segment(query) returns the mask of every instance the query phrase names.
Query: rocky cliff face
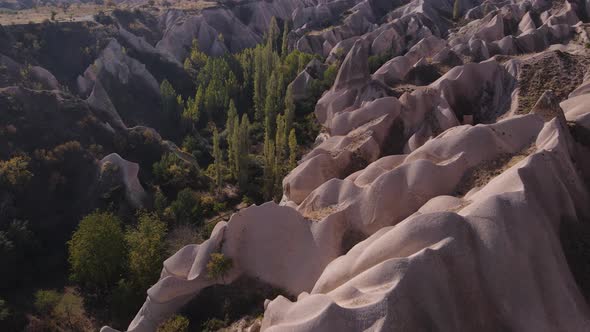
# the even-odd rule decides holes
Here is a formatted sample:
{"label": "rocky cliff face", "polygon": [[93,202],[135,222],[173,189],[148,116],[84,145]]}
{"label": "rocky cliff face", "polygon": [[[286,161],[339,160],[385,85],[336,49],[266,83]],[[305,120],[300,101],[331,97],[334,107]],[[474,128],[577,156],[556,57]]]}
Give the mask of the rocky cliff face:
{"label": "rocky cliff face", "polygon": [[[320,54],[332,61],[340,54],[345,55],[334,85],[318,102],[314,112],[326,131],[316,146],[283,181],[283,202],[252,206],[234,214],[229,222],[218,223],[209,241],[185,247],[165,262],[159,282],[149,289],[145,303],[129,326],[128,331],[155,331],[156,325],[212,284],[230,284],[242,276],[252,277],[298,296],[296,302],[280,296],[265,303],[264,319],[250,327],[249,331],[586,331],[590,329],[590,312],[565,258],[559,231],[571,224],[588,222],[590,193],[587,184],[590,155],[585,134],[590,127],[588,60],[587,3],[580,1],[459,1],[459,24],[452,21],[454,1],[423,0],[397,2],[340,0],[324,2],[253,2],[187,19],[171,12],[164,19],[167,29],[157,47],[180,59],[184,42],[174,36],[197,36],[211,53],[234,50],[257,40],[266,13],[294,21],[291,44],[300,50]],[[235,25],[246,32],[220,45],[212,38],[218,30],[210,20],[222,23],[245,10],[253,15]],[[210,254],[219,251],[233,260],[233,268],[223,281],[210,279],[205,271]],[[372,71],[368,63],[378,55],[384,60],[378,69]]]}

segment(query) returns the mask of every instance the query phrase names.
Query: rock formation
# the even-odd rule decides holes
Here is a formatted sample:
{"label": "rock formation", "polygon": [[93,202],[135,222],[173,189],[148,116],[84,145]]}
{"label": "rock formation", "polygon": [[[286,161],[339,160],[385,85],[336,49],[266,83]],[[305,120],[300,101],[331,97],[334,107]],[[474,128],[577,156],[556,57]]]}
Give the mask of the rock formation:
{"label": "rock formation", "polygon": [[[242,278],[252,278],[296,296],[296,300],[282,296],[266,301],[264,318],[251,327],[263,331],[590,331],[590,310],[570,270],[561,243],[560,228],[569,223],[584,223],[590,215],[589,171],[590,87],[587,21],[590,7],[587,1],[530,1],[460,0],[457,14],[452,0],[369,1],[365,0],[305,1],[279,0],[271,1],[239,1],[194,13],[167,9],[158,18],[158,32],[141,37],[120,23],[75,83],[91,126],[102,135],[149,136],[158,149],[169,151],[188,162],[196,162],[148,126],[172,132],[159,110],[159,83],[169,71],[179,72],[194,38],[204,52],[214,55],[236,52],[261,42],[272,16],[294,23],[288,46],[326,59],[312,61],[290,85],[295,100],[307,99],[312,80],[317,79],[329,64],[340,65],[334,84],[317,102],[314,113],[323,130],[322,138],[283,180],[283,200],[243,209],[216,226],[209,240],[185,247],[166,260],[159,281],[148,290],[146,300],[127,331],[156,331],[157,325],[212,285],[230,286]],[[99,161],[98,180],[123,186],[128,203],[139,208],[145,194],[138,178],[138,166],[113,153]],[[206,270],[211,254],[220,252],[233,260],[232,270],[221,280],[210,279]],[[71,83],[38,66],[31,70],[31,82],[49,91]],[[66,97],[56,92],[1,88],[0,101],[8,103],[12,94],[61,101]],[[13,84],[24,65],[0,54],[0,64],[9,74],[2,86]],[[190,90],[190,82],[179,74],[177,85]]]}

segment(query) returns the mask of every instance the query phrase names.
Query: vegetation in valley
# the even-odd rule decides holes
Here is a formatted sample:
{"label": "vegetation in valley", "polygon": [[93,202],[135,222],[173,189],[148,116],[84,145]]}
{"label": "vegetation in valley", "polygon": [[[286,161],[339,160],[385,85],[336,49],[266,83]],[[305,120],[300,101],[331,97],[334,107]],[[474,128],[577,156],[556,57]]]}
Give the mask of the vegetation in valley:
{"label": "vegetation in valley", "polygon": [[[28,89],[30,104],[0,98],[0,106],[10,111],[0,115],[0,121],[11,125],[0,128],[0,139],[6,139],[10,146],[0,150],[0,264],[13,267],[0,277],[0,283],[17,288],[0,290],[0,327],[12,330],[27,327],[48,330],[84,331],[108,324],[117,328],[125,328],[145,299],[146,290],[158,279],[164,259],[186,244],[199,243],[209,237],[216,223],[240,207],[271,200],[280,201],[282,194],[282,180],[314,140],[319,130],[313,114],[313,107],[323,91],[332,85],[338,69],[337,65],[330,66],[313,81],[307,99],[295,101],[289,84],[317,56],[288,50],[288,21],[281,24],[273,18],[262,44],[235,54],[213,57],[203,53],[195,39],[185,61],[183,75],[189,77],[194,88],[190,91],[171,73],[159,81],[162,98],[159,107],[164,119],[175,129],[173,137],[165,137],[165,132],[137,128],[110,138],[96,117],[65,88],[56,101],[30,78],[31,65],[24,68],[24,76],[14,84]],[[124,188],[116,180],[118,165],[104,164],[97,183],[97,161],[113,151],[140,164],[139,179],[149,196],[140,211],[126,202]],[[172,318],[160,327],[159,331],[184,331],[190,323],[208,329],[229,324],[241,314],[260,314],[249,307],[262,295],[255,293],[242,302],[218,306],[214,319],[200,317],[193,321],[189,312]],[[102,39],[93,36],[92,45],[86,46],[80,33],[80,44],[71,44],[72,48],[88,49],[68,72],[62,71],[60,65],[53,68],[61,83],[74,84],[74,73],[89,65],[105,45]],[[38,49],[21,46],[28,63],[43,62],[46,44],[43,29],[59,31],[56,23],[45,23],[44,27],[29,36],[40,44]],[[220,253],[212,255],[208,270],[210,277],[224,281],[233,266],[231,260]],[[179,146],[178,150],[163,149],[159,134]],[[32,144],[25,139],[39,134],[49,138]],[[66,126],[56,135],[42,131]],[[38,123],[19,115],[23,110]],[[52,118],[50,114],[70,117],[65,120]],[[126,14],[112,11],[119,19]],[[98,18],[108,20],[108,12]]]}

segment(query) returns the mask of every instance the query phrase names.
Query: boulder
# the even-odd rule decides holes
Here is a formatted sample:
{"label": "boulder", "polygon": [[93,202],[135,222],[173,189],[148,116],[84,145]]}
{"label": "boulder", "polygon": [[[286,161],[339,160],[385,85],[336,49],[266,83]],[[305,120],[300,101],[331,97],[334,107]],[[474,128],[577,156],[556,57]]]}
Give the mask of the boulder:
{"label": "boulder", "polygon": [[559,102],[554,94],[552,90],[546,90],[537,101],[531,110],[531,113],[539,115],[545,122],[547,122],[557,118],[562,125],[566,126],[566,120],[564,115],[564,111],[560,108]]}

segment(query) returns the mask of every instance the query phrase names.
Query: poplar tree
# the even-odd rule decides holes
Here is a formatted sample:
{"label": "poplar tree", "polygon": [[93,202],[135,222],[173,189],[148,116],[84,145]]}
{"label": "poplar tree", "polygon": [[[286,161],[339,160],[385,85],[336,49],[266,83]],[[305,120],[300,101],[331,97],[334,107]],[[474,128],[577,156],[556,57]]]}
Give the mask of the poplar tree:
{"label": "poplar tree", "polygon": [[203,105],[208,117],[208,121],[212,121],[213,117],[213,111],[216,105],[215,90],[213,82],[210,82],[205,90],[203,100]]}
{"label": "poplar tree", "polygon": [[264,149],[265,149],[264,153],[265,161],[263,176],[263,195],[266,200],[270,200],[273,196],[275,177],[275,144],[274,140],[267,136],[265,139]]}
{"label": "poplar tree", "polygon": [[[287,135],[285,129],[285,120],[284,115],[278,114],[276,121],[276,137],[275,135],[276,153],[275,151],[276,162],[278,166],[279,170],[286,158],[287,142]],[[280,173],[282,172],[277,172]]]}
{"label": "poplar tree", "polygon": [[179,120],[184,108],[184,103],[181,96],[176,94],[176,92],[168,80],[164,79],[161,84],[160,88],[162,104],[162,109],[168,118],[175,122]]}
{"label": "poplar tree", "polygon": [[290,130],[290,132],[288,142],[290,155],[289,153],[289,169],[293,169],[297,166],[296,163],[298,145],[296,137],[295,129],[294,128]]}
{"label": "poplar tree", "polygon": [[283,30],[282,42],[281,49],[281,57],[283,57],[283,58],[287,55],[288,51],[288,40],[289,26],[289,22],[286,20],[285,19]]}
{"label": "poplar tree", "polygon": [[232,175],[235,180],[239,180],[241,171],[240,164],[240,154],[243,153],[242,148],[243,148],[240,143],[240,120],[237,116],[231,132],[228,131],[228,142],[231,142],[231,148],[228,152],[229,158],[229,162],[231,163],[230,168],[232,172]]}
{"label": "poplar tree", "polygon": [[265,99],[264,90],[266,87],[266,79],[264,71],[263,56],[263,47],[259,45],[254,49],[254,57],[253,62],[254,62],[253,85],[253,99],[255,110],[255,119],[259,121],[263,120],[264,114],[264,105]]}
{"label": "poplar tree", "polygon": [[293,128],[293,124],[295,115],[295,108],[296,108],[292,92],[292,87],[289,85],[287,89],[284,102],[285,104],[285,112],[284,110],[285,118],[285,131],[286,133],[290,133],[291,129]]}
{"label": "poplar tree", "polygon": [[219,135],[218,131],[216,127],[214,127],[213,132],[213,146],[214,168],[214,173],[216,189],[219,194],[221,190],[222,178],[222,153],[220,148]]}
{"label": "poplar tree", "polygon": [[243,114],[239,130],[239,150],[238,159],[239,163],[238,172],[238,182],[241,189],[244,190],[248,182],[249,173],[248,175],[249,156],[250,142],[249,137],[250,125],[249,120],[247,114]]}
{"label": "poplar tree", "polygon": [[285,163],[287,154],[287,137],[285,129],[285,120],[284,115],[278,115],[276,120],[277,124],[275,143],[275,158],[273,167],[274,175],[274,185],[273,183],[274,191],[274,196],[276,200],[280,200],[282,193],[282,180],[285,174]]}
{"label": "poplar tree", "polygon": [[194,97],[189,97],[187,101],[182,114],[182,118],[186,120],[190,124],[194,131],[195,125],[199,121],[200,113],[200,105],[202,98],[202,88],[201,91],[201,96],[199,96],[199,91],[198,89]]}
{"label": "poplar tree", "polygon": [[238,147],[237,142],[232,139],[234,134],[235,128],[239,128],[239,119],[233,98],[229,104],[229,109],[227,117],[226,125],[226,129],[228,146],[228,164],[231,176],[235,179],[238,177],[237,162],[236,156]]}
{"label": "poplar tree", "polygon": [[267,35],[267,45],[270,46],[270,51],[273,51],[278,52],[278,46],[277,44],[280,32],[280,30],[277,22],[276,17],[273,16],[270,21],[268,30]]}
{"label": "poplar tree", "polygon": [[267,87],[267,93],[265,103],[265,133],[270,139],[274,138],[275,132],[276,116],[277,114],[279,95],[277,87],[277,77],[276,72],[273,72],[268,82]]}

